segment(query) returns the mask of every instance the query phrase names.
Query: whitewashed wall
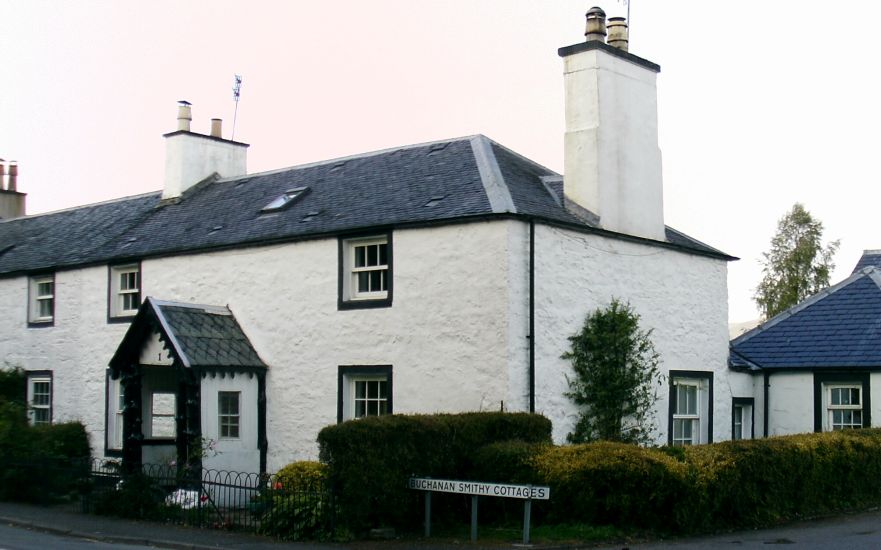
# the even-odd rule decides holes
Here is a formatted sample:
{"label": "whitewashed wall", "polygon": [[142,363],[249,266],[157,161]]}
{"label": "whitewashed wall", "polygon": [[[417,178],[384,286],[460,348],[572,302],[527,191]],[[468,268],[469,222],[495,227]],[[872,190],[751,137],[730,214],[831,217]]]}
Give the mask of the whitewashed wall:
{"label": "whitewashed wall", "polygon": [[[268,469],[275,470],[292,461],[317,457],[317,431],[337,421],[337,381],[339,365],[393,365],[394,411],[400,413],[477,410],[528,410],[528,281],[529,225],[519,221],[499,221],[394,231],[394,302],[391,308],[337,311],[338,248],[336,238],[205,254],[143,260],[142,267],[143,295],[166,300],[229,306],[268,367],[267,388]],[[572,427],[576,411],[564,395],[569,364],[559,358],[589,311],[607,305],[612,296],[630,301],[653,333],[665,369],[715,371],[715,440],[730,438],[731,395],[748,396],[753,381],[746,375],[729,377],[727,366],[726,262],[643,245],[536,225],[536,410],[553,419],[555,440],[563,441]],[[107,324],[107,267],[103,266],[56,273],[56,326],[42,329],[26,328],[26,278],[0,279],[0,305],[7,314],[0,319],[0,354],[9,362],[30,369],[52,369],[55,375],[54,420],[83,420],[91,432],[93,449],[100,455],[104,444],[104,371],[128,324]],[[661,441],[666,441],[667,385],[657,406]],[[207,429],[215,413],[203,409],[203,425]]]}
{"label": "whitewashed wall", "polygon": [[272,471],[291,461],[317,457],[315,438],[322,427],[336,423],[338,365],[393,365],[394,411],[398,413],[453,411],[497,410],[508,397],[508,381],[504,375],[507,357],[507,229],[511,222],[495,222],[402,231],[393,233],[394,261],[393,305],[389,308],[337,311],[338,250],[336,238],[250,249],[143,261],[143,288],[145,296],[196,303],[228,305],[270,369],[267,378],[267,435],[269,442],[268,468]]}
{"label": "whitewashed wall", "polygon": [[[554,440],[561,443],[573,428],[577,417],[576,408],[564,394],[568,389],[566,376],[571,374],[571,365],[559,357],[569,348],[568,337],[580,330],[587,315],[597,309],[607,307],[613,297],[629,302],[641,317],[641,327],[653,330],[652,339],[660,356],[663,373],[672,370],[712,371],[714,375],[714,440],[731,438],[731,380],[727,366],[727,311],[726,262],[636,243],[622,241],[545,226],[536,226],[536,374],[537,396],[536,409],[554,420]],[[659,443],[666,443],[669,392],[666,383],[660,389],[656,410]]]}
{"label": "whitewashed wall", "polygon": [[[812,372],[774,372],[769,378],[769,435],[786,435],[813,431],[815,407],[814,400],[814,376]],[[869,379],[871,403],[871,419],[872,427],[881,427],[881,373],[872,372]],[[757,392],[761,390],[762,383],[757,383]],[[760,406],[757,398],[757,407]],[[757,379],[762,380],[760,375]]]}
{"label": "whitewashed wall", "polygon": [[814,403],[813,374],[809,372],[774,372],[769,379],[768,397],[769,403],[769,436],[810,432],[814,432]]}
{"label": "whitewashed wall", "polygon": [[27,277],[0,279],[0,359],[12,366],[19,366],[28,370],[53,370],[53,422],[80,420],[86,425],[90,433],[90,444],[94,453],[100,455],[104,448],[105,371],[109,360],[129,325],[107,323],[107,299],[108,269],[106,265],[55,273],[55,322],[53,327],[27,328]]}

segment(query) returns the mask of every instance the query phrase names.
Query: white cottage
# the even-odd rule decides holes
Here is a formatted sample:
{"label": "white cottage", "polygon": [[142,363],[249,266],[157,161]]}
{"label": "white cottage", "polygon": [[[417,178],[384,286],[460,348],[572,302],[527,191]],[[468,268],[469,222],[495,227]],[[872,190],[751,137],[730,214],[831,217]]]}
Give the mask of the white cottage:
{"label": "white cottage", "polygon": [[726,269],[732,257],[664,225],[656,104],[657,65],[627,52],[624,21],[610,21],[610,45],[605,42],[605,15],[595,8],[588,13],[588,41],[560,49],[566,92],[565,176],[561,176],[481,135],[408,146],[256,174],[246,174],[246,144],[223,139],[219,122],[208,136],[190,132],[191,105],[180,104],[177,130],[167,135],[166,182],[160,192],[0,222],[0,353],[6,362],[29,370],[34,422],[81,419],[88,427],[96,453],[139,460],[187,459],[209,439],[219,452],[204,458],[204,466],[265,471],[317,455],[316,434],[325,425],[367,415],[497,410],[540,412],[552,419],[554,439],[563,442],[578,413],[565,395],[570,365],[560,357],[587,314],[615,297],[629,301],[653,334],[667,380],[655,412],[659,443],[692,444],[730,438],[737,397],[753,395],[752,376],[728,371]]}

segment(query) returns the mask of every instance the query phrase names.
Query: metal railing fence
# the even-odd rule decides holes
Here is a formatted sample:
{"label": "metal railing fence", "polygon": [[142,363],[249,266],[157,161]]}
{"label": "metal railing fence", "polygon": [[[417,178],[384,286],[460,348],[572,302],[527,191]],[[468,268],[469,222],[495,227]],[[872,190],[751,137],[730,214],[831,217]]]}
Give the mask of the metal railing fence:
{"label": "metal railing fence", "polygon": [[[30,479],[34,490],[79,499],[81,511],[140,519],[155,520],[204,528],[243,530],[293,540],[330,538],[334,534],[336,511],[333,493],[324,482],[300,482],[295,486],[284,487],[284,481],[276,475],[214,470],[189,471],[163,464],[145,464],[134,474],[123,473],[120,463],[112,460],[92,459],[88,462],[46,464],[39,461],[27,461],[5,466],[16,468],[21,479]],[[47,467],[51,468],[51,478],[63,482],[53,489],[34,481],[46,479]],[[49,500],[32,497],[33,501]]]}

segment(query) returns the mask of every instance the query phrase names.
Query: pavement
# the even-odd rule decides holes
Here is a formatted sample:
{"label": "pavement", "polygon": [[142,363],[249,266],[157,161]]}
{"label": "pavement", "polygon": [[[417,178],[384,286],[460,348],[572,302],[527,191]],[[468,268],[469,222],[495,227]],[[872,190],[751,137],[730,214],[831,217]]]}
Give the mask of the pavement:
{"label": "pavement", "polygon": [[0,502],[0,523],[65,536],[110,543],[151,546],[170,549],[191,550],[206,550],[229,549],[255,550],[270,549],[274,550],[340,548],[345,545],[312,543],[287,543],[255,535],[218,530],[202,529],[174,525],[130,520],[75,512],[58,507],[44,507],[18,503]]}
{"label": "pavement", "polygon": [[[354,550],[392,550],[415,548],[420,550],[487,549],[512,548],[520,545],[508,543],[472,544],[468,541],[394,540],[359,541],[349,543],[287,542],[246,533],[198,528],[85,514],[63,507],[44,507],[18,503],[0,502],[0,524],[29,529],[62,536],[114,544],[137,545],[186,550],[215,550],[220,549],[253,550],[317,549]],[[881,510],[875,510],[835,517],[817,518],[764,530],[752,530],[701,537],[623,543],[534,545],[535,550],[594,548],[620,549],[624,548],[650,550],[665,548],[689,549],[764,548],[771,544],[789,544],[799,548],[823,548],[874,549],[881,548]]]}

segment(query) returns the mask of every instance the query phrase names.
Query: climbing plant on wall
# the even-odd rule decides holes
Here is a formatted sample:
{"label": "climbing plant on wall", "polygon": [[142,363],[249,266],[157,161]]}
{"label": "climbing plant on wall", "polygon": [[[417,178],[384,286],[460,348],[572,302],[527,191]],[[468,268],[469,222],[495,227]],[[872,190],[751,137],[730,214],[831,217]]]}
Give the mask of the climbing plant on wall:
{"label": "climbing plant on wall", "polygon": [[662,383],[658,355],[651,340],[651,331],[642,331],[639,326],[640,318],[629,304],[613,299],[608,307],[599,309],[588,315],[580,332],[570,337],[571,349],[561,356],[572,363],[573,375],[568,380],[570,391],[565,394],[579,407],[579,415],[574,431],[566,436],[570,443],[604,440],[645,444],[651,441],[655,427],[652,421],[651,410],[657,398],[657,390]]}

